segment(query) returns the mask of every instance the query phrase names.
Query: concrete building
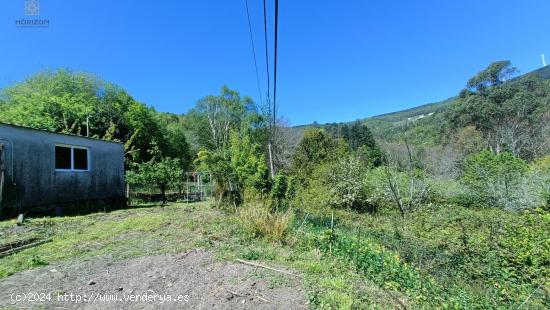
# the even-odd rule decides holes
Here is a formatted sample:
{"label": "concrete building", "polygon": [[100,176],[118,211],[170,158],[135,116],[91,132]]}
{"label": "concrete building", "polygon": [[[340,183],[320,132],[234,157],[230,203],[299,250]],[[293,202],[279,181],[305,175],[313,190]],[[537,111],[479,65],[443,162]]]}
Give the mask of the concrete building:
{"label": "concrete building", "polygon": [[82,202],[101,201],[111,204],[120,204],[124,202],[125,192],[124,169],[124,151],[123,144],[119,143],[72,135],[61,134],[0,123],[0,215],[11,217],[20,213],[34,214],[48,212],[55,208],[57,212],[69,206],[79,213],[78,206],[91,205]]}

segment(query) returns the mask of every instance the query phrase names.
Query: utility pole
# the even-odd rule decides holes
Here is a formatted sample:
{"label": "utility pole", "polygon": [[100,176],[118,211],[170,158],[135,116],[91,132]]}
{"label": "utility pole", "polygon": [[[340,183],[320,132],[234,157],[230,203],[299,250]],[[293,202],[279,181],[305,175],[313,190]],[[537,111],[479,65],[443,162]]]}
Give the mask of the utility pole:
{"label": "utility pole", "polygon": [[277,84],[277,62],[278,56],[277,58],[278,52],[278,14],[278,0],[275,0],[275,25],[274,46],[274,82],[273,103],[273,123],[274,129],[276,126],[276,104]]}
{"label": "utility pole", "polygon": [[270,170],[272,179],[274,179],[275,175],[273,160],[272,149],[272,142],[270,142],[268,143],[268,147],[270,162]]}
{"label": "utility pole", "polygon": [[[275,22],[274,45],[274,75],[273,98],[273,119],[272,136],[275,137],[277,132],[276,117],[277,82],[277,66],[278,44],[278,25],[279,5],[279,1],[275,0]],[[271,163],[272,177],[274,177],[275,171],[273,165],[273,159],[271,159]],[[270,157],[272,151],[270,149]],[[274,139],[271,141],[274,142]],[[271,149],[271,144],[270,147]],[[273,147],[274,149],[274,144]]]}
{"label": "utility pole", "polygon": [[[267,76],[267,107],[269,112],[268,114],[271,119],[271,110],[272,109],[270,99],[270,91],[271,85],[270,81],[269,64],[268,44],[267,29],[267,11],[266,0],[263,0],[264,33],[265,51],[265,56]],[[269,124],[268,141],[268,145],[269,161],[271,176],[272,180],[275,176],[273,160],[273,149],[272,145],[273,143],[274,129],[270,118],[268,120]]]}
{"label": "utility pole", "polygon": [[87,116],[86,119],[86,136],[89,137],[89,116]]}

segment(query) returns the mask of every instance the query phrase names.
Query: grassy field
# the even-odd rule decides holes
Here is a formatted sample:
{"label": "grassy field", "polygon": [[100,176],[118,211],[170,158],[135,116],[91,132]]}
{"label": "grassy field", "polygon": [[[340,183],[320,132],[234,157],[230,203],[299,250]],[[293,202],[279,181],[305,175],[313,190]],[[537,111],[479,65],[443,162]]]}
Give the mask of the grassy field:
{"label": "grassy field", "polygon": [[[139,208],[71,217],[45,218],[30,219],[21,227],[16,226],[14,221],[0,222],[0,239],[8,241],[36,237],[52,238],[50,242],[0,259],[0,279],[21,271],[61,262],[77,261],[103,255],[109,255],[114,261],[134,257],[167,253],[178,253],[194,248],[202,248],[212,251],[219,260],[231,260],[238,258],[263,261],[267,263],[289,267],[304,275],[304,280],[310,296],[319,307],[337,305],[342,308],[348,308],[359,300],[369,298],[374,308],[390,308],[395,301],[376,286],[367,282],[347,263],[336,258],[326,257],[321,252],[304,249],[295,241],[274,243],[251,237],[241,229],[241,223],[234,213],[213,209],[209,202],[188,204],[171,204],[164,206],[143,206]],[[266,273],[259,269],[257,277],[267,278],[276,287],[284,278],[272,273]]]}
{"label": "grassy field", "polygon": [[[516,308],[534,288],[521,278],[529,275],[507,275],[512,282],[490,274],[505,257],[491,247],[509,242],[510,237],[503,230],[498,237],[492,231],[494,225],[515,221],[517,225],[502,228],[521,232],[521,227],[541,232],[539,236],[513,234],[512,238],[537,239],[533,247],[526,249],[520,247],[505,249],[511,251],[519,249],[530,252],[508,253],[512,256],[532,255],[544,260],[548,249],[548,216],[534,217],[530,215],[506,218],[504,213],[490,210],[481,212],[457,209],[443,216],[431,211],[419,212],[400,224],[398,215],[364,215],[338,210],[334,215],[335,219],[299,212],[293,217],[291,228],[282,241],[275,242],[263,237],[254,236],[244,226],[240,213],[215,209],[210,202],[188,204],[170,204],[165,206],[145,205],[137,208],[70,217],[28,219],[24,226],[19,227],[12,221],[0,222],[0,236],[2,240],[24,239],[30,237],[51,237],[51,242],[0,259],[0,279],[20,271],[61,262],[68,263],[107,254],[113,261],[134,257],[167,253],[179,253],[196,247],[212,251],[219,260],[233,260],[237,258],[261,261],[269,265],[284,266],[304,275],[304,282],[311,304],[316,308],[362,308],[383,309],[432,308],[444,305],[448,308]],[[543,289],[538,289],[522,309],[535,309],[548,303]],[[256,276],[268,279],[274,288],[285,278],[259,270]],[[541,278],[548,269],[539,261],[529,263]],[[507,294],[513,293],[515,300],[502,300]],[[460,219],[468,220],[469,225],[461,226]],[[487,238],[501,238],[492,243]],[[512,268],[509,272],[518,272]]]}

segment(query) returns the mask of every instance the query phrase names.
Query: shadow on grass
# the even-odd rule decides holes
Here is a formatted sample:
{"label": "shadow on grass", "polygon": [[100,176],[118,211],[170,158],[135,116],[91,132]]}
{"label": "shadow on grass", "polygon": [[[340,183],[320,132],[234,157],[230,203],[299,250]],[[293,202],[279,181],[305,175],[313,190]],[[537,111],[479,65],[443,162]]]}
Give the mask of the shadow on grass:
{"label": "shadow on grass", "polygon": [[[97,213],[108,213],[120,210],[142,209],[147,208],[162,207],[167,206],[160,201],[142,199],[138,200],[133,199],[130,204],[124,199],[114,199],[110,200],[104,200],[84,201],[53,205],[49,206],[42,206],[23,208],[22,212],[26,218],[51,217],[79,216]],[[6,220],[16,218],[20,212],[15,209],[10,210],[4,210],[4,214],[0,218],[0,220]],[[167,202],[170,203],[183,203],[187,202],[179,199],[172,199]],[[197,201],[190,201],[190,203],[195,202],[199,202]]]}

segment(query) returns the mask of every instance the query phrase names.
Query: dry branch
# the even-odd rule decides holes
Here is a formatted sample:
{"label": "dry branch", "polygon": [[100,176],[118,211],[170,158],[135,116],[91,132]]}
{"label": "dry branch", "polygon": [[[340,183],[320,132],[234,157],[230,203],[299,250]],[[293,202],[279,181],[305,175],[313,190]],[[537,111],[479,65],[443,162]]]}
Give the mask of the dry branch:
{"label": "dry branch", "polygon": [[52,239],[44,239],[46,240],[42,240],[32,243],[23,245],[23,246],[11,248],[11,249],[1,252],[0,253],[0,258],[3,257],[4,257],[22,250],[37,246],[48,242],[52,241]]}
{"label": "dry branch", "polygon": [[256,263],[243,260],[239,259],[236,259],[237,262],[248,265],[262,268],[285,274],[290,275],[296,277],[301,277],[301,275],[297,275],[286,271],[274,268]]}

